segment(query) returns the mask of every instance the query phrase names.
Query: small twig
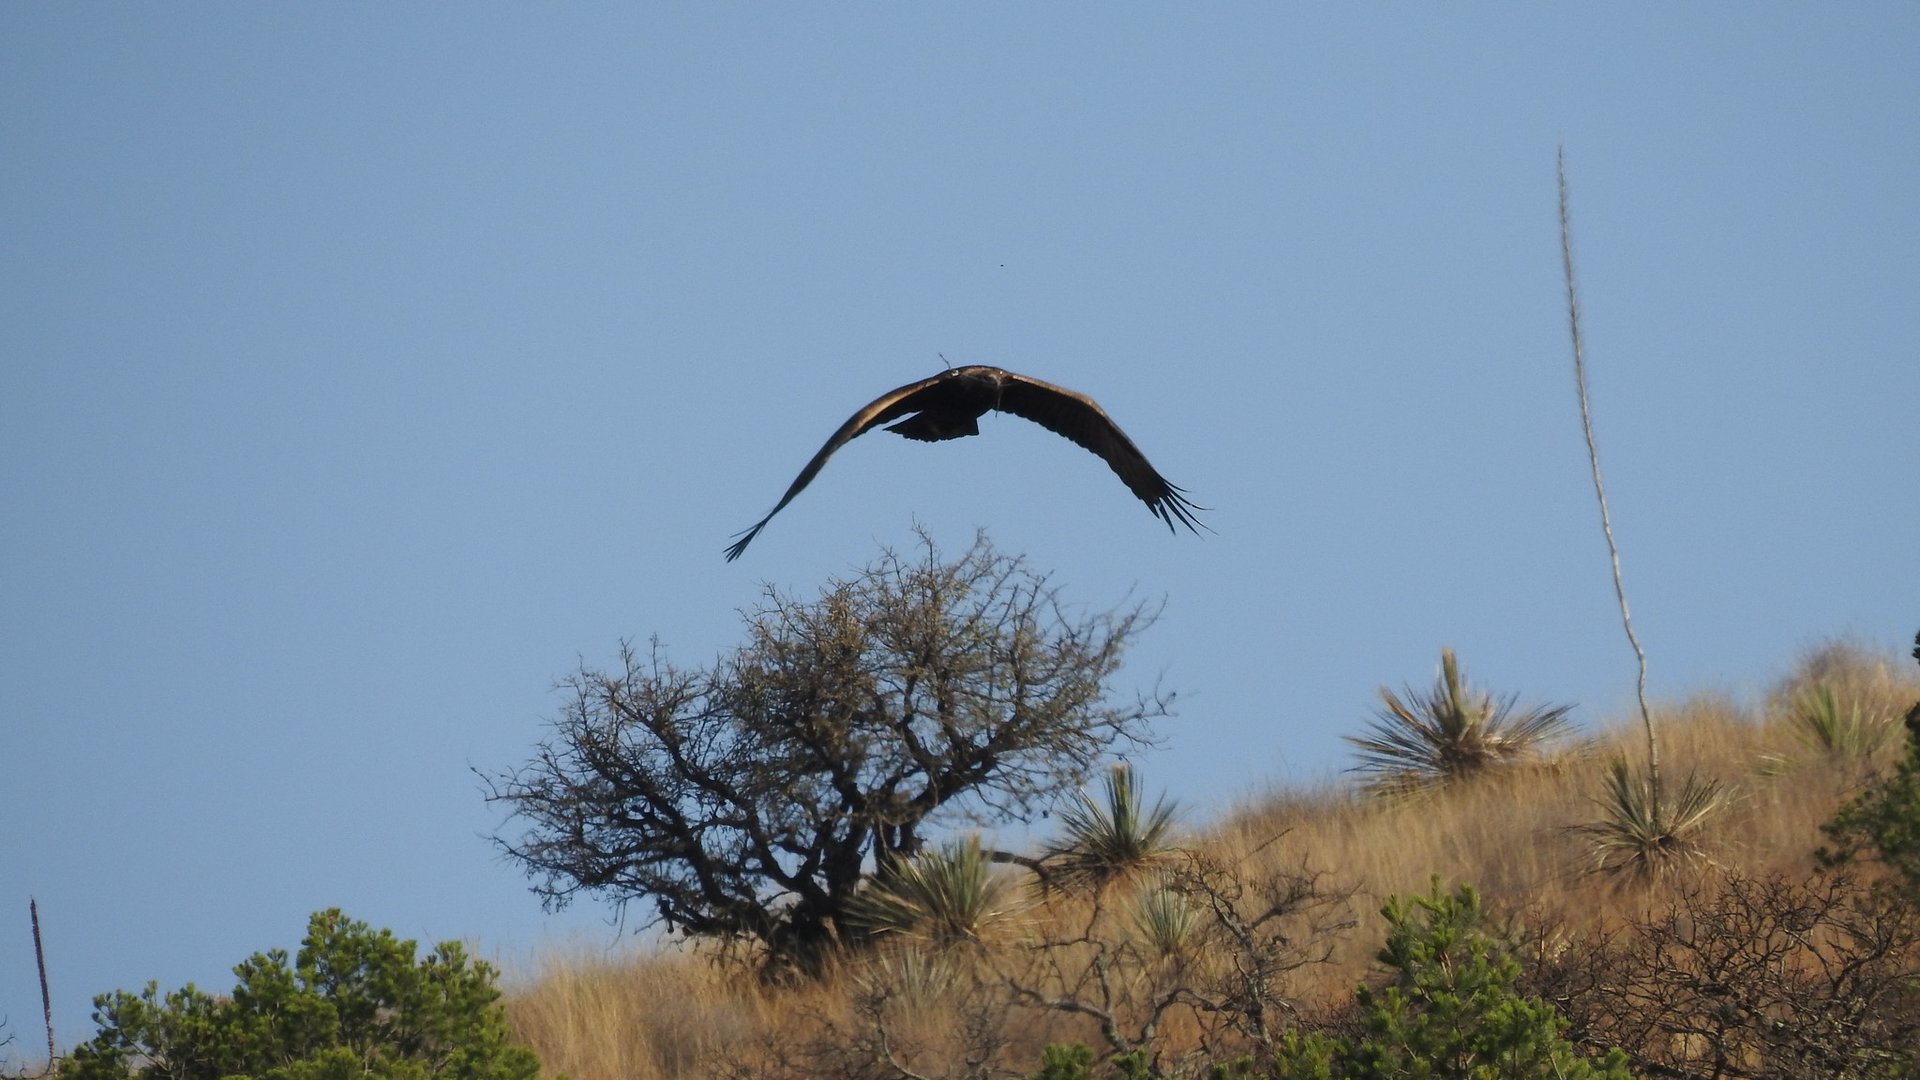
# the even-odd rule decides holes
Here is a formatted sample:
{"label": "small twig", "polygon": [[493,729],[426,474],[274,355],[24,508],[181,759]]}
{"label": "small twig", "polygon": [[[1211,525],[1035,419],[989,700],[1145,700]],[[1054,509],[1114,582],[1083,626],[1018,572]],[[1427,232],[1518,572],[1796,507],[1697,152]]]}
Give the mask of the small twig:
{"label": "small twig", "polygon": [[877,1036],[880,1048],[886,1061],[899,1075],[904,1080],[931,1080],[924,1075],[911,1069],[898,1058],[889,1039],[883,1022],[878,1022]]}
{"label": "small twig", "polygon": [[57,1057],[49,990],[40,928],[37,911],[37,901],[30,896],[30,917],[43,1004],[43,1015],[47,1038],[48,1062],[49,1073],[53,1070]]}
{"label": "small twig", "polygon": [[1631,624],[1624,588],[1619,552],[1611,527],[1610,515],[1601,475],[1590,408],[1572,250],[1568,187],[1564,145],[1557,152],[1558,199],[1560,235],[1574,365],[1582,425],[1604,534],[1610,557],[1614,585],[1626,636],[1636,656],[1638,665],[1637,690],[1638,706],[1646,729],[1648,746],[1648,781],[1654,820],[1660,820],[1659,754],[1655,730],[1646,696],[1647,658]]}

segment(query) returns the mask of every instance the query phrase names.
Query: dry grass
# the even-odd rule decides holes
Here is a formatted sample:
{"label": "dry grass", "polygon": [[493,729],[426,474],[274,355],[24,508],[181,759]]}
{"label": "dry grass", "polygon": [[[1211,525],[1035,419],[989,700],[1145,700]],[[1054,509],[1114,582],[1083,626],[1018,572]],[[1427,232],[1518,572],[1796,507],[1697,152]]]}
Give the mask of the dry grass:
{"label": "dry grass", "polygon": [[[725,1075],[903,1075],[884,1063],[883,1050],[928,1076],[955,1075],[972,1042],[988,1041],[1003,1064],[1031,1071],[1048,1041],[1099,1041],[1089,1019],[1010,1005],[1004,979],[1020,946],[1002,943],[928,962],[894,955],[851,960],[816,986],[764,989],[745,968],[685,951],[653,950],[614,960],[572,954],[548,957],[537,977],[508,998],[512,1022],[552,1072],[583,1080],[638,1080]],[[1659,900],[1647,891],[1617,888],[1596,872],[1586,841],[1572,827],[1595,820],[1607,761],[1645,752],[1638,726],[1610,730],[1541,764],[1495,770],[1485,777],[1418,794],[1386,799],[1343,788],[1281,792],[1234,812],[1193,843],[1191,849],[1258,880],[1312,867],[1328,892],[1342,894],[1352,928],[1330,940],[1330,961],[1291,971],[1286,993],[1303,1009],[1332,1004],[1369,976],[1383,930],[1373,913],[1389,894],[1424,891],[1432,877],[1474,884],[1496,909],[1542,911],[1571,924],[1619,924]],[[1920,697],[1920,684],[1893,662],[1849,645],[1814,649],[1752,709],[1723,696],[1703,695],[1654,708],[1670,783],[1694,771],[1722,782],[1734,799],[1709,825],[1703,841],[1714,864],[1752,874],[1806,872],[1823,823],[1884,759],[1868,762],[1842,755],[1799,754],[1783,769],[1766,763],[1796,742],[1791,704],[1805,689],[1825,682],[1837,692],[1898,713]],[[1029,936],[1071,937],[1089,915],[1086,906],[1055,900],[1028,913]],[[1185,1035],[1176,1021],[1162,1037]]]}
{"label": "dry grass", "polygon": [[531,1044],[549,1071],[582,1080],[604,1077],[671,1077],[700,1075],[721,1049],[775,1020],[778,1009],[752,984],[733,977],[728,969],[708,958],[681,952],[643,950],[621,960],[583,953],[548,955],[527,987],[509,996],[510,1017],[519,1035]]}

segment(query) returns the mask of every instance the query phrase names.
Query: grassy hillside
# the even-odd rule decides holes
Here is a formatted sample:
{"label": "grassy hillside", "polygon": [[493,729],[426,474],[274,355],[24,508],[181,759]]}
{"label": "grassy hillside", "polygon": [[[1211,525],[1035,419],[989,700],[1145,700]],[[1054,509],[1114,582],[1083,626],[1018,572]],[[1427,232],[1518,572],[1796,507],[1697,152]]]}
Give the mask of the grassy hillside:
{"label": "grassy hillside", "polygon": [[[917,941],[846,959],[818,985],[763,987],[746,964],[703,949],[641,950],[624,959],[552,955],[508,998],[512,1023],[552,1072],[583,1080],[754,1075],[1033,1075],[1047,1043],[1082,1041],[1106,1049],[1101,1013],[1133,1044],[1144,1030],[1165,1068],[1252,1044],[1261,1034],[1215,1006],[1261,998],[1268,1027],[1349,1024],[1353,986],[1379,979],[1380,905],[1389,894],[1425,893],[1433,876],[1479,887],[1541,989],[1576,1011],[1574,1036],[1652,1040],[1595,988],[1638,961],[1637,945],[1710,922],[1706,908],[1739,904],[1754,926],[1729,935],[1734,952],[1771,939],[1759,926],[1823,887],[1812,871],[1822,825],[1845,799],[1902,754],[1900,716],[1920,695],[1912,664],[1842,645],[1813,651],[1755,706],[1709,694],[1656,706],[1666,773],[1675,784],[1689,772],[1719,782],[1731,798],[1699,834],[1701,858],[1651,886],[1597,870],[1591,839],[1575,828],[1604,816],[1599,798],[1609,758],[1644,756],[1644,737],[1635,722],[1448,786],[1386,798],[1352,787],[1276,791],[1182,838],[1179,867],[1245,931],[1193,938],[1203,955],[1149,949],[1136,885],[1043,894],[1022,877],[1012,913],[995,920],[973,941],[941,950]],[[1766,971],[1816,973],[1857,936],[1846,919],[1891,919],[1886,946],[1856,972],[1911,971],[1920,960],[1920,931],[1867,904],[1864,883],[1843,882],[1845,893],[1784,938]],[[1820,685],[1867,721],[1864,733],[1821,739],[1802,714]],[[1675,1061],[1707,1052],[1671,1037],[1645,1052]],[[1683,969],[1702,943],[1692,939],[1658,954]],[[1267,990],[1233,996],[1259,963]],[[1778,895],[1740,892],[1751,882],[1772,882]],[[1764,1063],[1716,1065],[1729,1077]]]}

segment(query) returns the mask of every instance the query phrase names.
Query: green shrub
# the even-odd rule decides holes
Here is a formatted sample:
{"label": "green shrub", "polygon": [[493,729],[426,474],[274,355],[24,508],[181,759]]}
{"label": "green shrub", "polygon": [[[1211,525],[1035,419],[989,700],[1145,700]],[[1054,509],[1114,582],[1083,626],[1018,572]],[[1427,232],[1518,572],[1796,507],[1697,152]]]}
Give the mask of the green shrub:
{"label": "green shrub", "polygon": [[1377,991],[1362,987],[1356,992],[1367,1034],[1355,1042],[1316,1032],[1286,1037],[1270,1073],[1274,1080],[1371,1080],[1378,1078],[1456,1078],[1460,1080],[1582,1079],[1629,1080],[1624,1054],[1615,1048],[1599,1063],[1585,1059],[1561,1036],[1567,1023],[1549,1003],[1514,990],[1522,968],[1497,941],[1480,929],[1481,911],[1478,895],[1467,885],[1445,895],[1436,877],[1430,895],[1408,902],[1396,896],[1382,909],[1391,929],[1380,959],[1397,973],[1393,983]]}
{"label": "green shrub", "polygon": [[1083,1043],[1067,1044],[1051,1044],[1044,1048],[1042,1055],[1042,1068],[1031,1080],[1091,1080],[1093,1053],[1090,1047]]}
{"label": "green shrub", "polygon": [[1042,1054],[1042,1068],[1031,1080],[1094,1080],[1095,1076],[1110,1080],[1152,1080],[1159,1075],[1153,1071],[1143,1051],[1115,1056],[1102,1071],[1095,1072],[1093,1049],[1083,1043],[1047,1045]]}
{"label": "green shrub", "polygon": [[218,1080],[231,1077],[258,1077],[264,1080],[427,1080],[535,1080],[540,1066],[530,1049],[511,1043],[490,964],[469,960],[459,943],[446,942],[416,964],[415,944],[331,910],[312,915],[306,937],[292,965],[284,949],[255,954],[233,969],[240,980],[229,996],[214,997],[190,985],[162,997],[152,981],[138,996],[121,991],[94,999],[99,1034],[61,1063],[60,1080]]}

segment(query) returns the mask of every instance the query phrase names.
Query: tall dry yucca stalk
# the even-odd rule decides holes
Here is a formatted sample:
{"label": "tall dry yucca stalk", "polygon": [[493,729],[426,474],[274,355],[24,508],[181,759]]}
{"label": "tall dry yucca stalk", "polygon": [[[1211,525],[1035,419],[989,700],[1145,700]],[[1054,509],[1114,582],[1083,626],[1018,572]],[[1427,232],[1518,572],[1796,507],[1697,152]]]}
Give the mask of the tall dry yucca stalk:
{"label": "tall dry yucca stalk", "polygon": [[48,1049],[47,1070],[52,1073],[59,1062],[54,1033],[49,989],[36,899],[30,897],[30,919],[43,1006],[43,1015]]}
{"label": "tall dry yucca stalk", "polygon": [[[1610,559],[1612,576],[1625,634],[1637,660],[1636,696],[1647,739],[1646,787],[1640,791],[1624,761],[1617,764],[1608,785],[1608,796],[1601,800],[1609,819],[1585,830],[1597,840],[1604,869],[1637,868],[1636,875],[1651,880],[1666,866],[1695,861],[1701,856],[1695,834],[1726,804],[1725,794],[1718,783],[1690,773],[1672,808],[1664,804],[1660,770],[1660,747],[1646,695],[1647,658],[1632,625],[1624,587],[1618,547],[1611,526],[1610,513],[1600,469],[1590,407],[1578,297],[1572,254],[1569,200],[1564,145],[1557,154],[1558,204],[1561,246],[1578,401],[1592,479]],[[1623,851],[1631,854],[1623,861],[1618,857]]]}
{"label": "tall dry yucca stalk", "polygon": [[1611,526],[1610,513],[1599,463],[1590,407],[1579,306],[1571,243],[1569,196],[1564,145],[1557,152],[1558,205],[1561,247],[1576,386],[1583,432],[1604,535],[1609,553],[1613,582],[1626,636],[1637,660],[1637,701],[1646,732],[1648,748],[1648,785],[1652,795],[1652,808],[1657,818],[1659,811],[1659,747],[1646,693],[1648,660],[1632,625],[1624,587],[1619,551]]}

